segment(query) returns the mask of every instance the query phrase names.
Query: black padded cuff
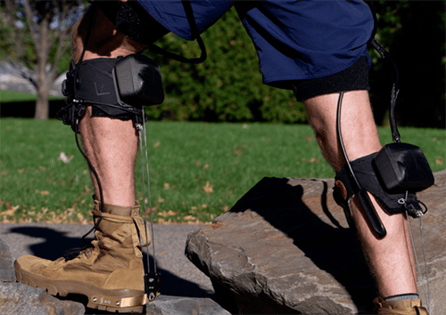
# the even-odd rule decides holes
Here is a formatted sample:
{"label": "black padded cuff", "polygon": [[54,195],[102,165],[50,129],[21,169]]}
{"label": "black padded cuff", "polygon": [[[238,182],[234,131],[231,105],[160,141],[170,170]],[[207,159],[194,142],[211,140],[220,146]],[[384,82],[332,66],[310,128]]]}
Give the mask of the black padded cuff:
{"label": "black padded cuff", "polygon": [[117,58],[99,58],[82,61],[77,66],[77,76],[74,90],[75,98],[86,101],[90,104],[94,104],[98,103],[103,104],[110,104],[119,105],[115,89],[115,85],[113,77],[112,71],[119,59]]}
{"label": "black padded cuff", "polygon": [[75,98],[84,101],[84,104],[93,105],[92,112],[92,116],[105,116],[115,118],[122,120],[130,120],[136,115],[141,115],[141,109],[133,106],[120,104],[117,94],[113,77],[112,71],[116,64],[120,58],[99,58],[84,61],[79,64],[78,76],[76,82],[75,93]]}
{"label": "black padded cuff", "polygon": [[[57,114],[58,119],[62,120],[67,125],[71,125],[74,130],[74,121],[82,119],[85,113],[86,106],[92,106],[92,116],[102,116],[114,118],[122,120],[132,120],[142,122],[142,108],[120,103],[117,93],[112,71],[116,64],[119,58],[99,58],[83,61],[76,66],[72,63],[66,79],[63,85],[63,92],[66,97],[66,102],[68,105],[61,109]],[[76,81],[74,78],[76,71],[76,67],[78,67]]]}
{"label": "black padded cuff", "polygon": [[[405,202],[416,202],[418,201],[415,194],[411,193],[408,194],[408,200],[406,200],[404,193],[395,194],[391,194],[384,190],[384,186],[380,183],[373,167],[372,161],[376,153],[374,153],[355,160],[350,163],[356,177],[361,186],[375,197],[379,204],[387,213],[391,215],[405,212]],[[345,207],[346,202],[355,194],[355,183],[349,174],[348,167],[346,164],[336,175],[335,180],[335,186],[333,192],[334,198],[337,203]]]}

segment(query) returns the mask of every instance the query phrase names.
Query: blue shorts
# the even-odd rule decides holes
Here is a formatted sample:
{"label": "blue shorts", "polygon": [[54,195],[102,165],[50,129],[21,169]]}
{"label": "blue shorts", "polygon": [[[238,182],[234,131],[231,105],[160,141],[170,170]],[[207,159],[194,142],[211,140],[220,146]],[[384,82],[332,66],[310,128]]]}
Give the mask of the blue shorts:
{"label": "blue shorts", "polygon": [[[374,26],[373,16],[368,6],[361,0],[322,1],[318,0],[287,1],[281,0],[248,1],[196,0],[191,3],[199,32],[203,32],[213,24],[234,5],[247,31],[252,39],[258,55],[264,83],[278,86],[284,81],[304,80],[325,77],[338,73],[350,67],[364,54],[369,59],[367,52],[367,44],[373,32]],[[138,0],[151,16],[167,29],[183,39],[192,39],[190,28],[183,5],[180,0],[157,1],[149,0]]]}

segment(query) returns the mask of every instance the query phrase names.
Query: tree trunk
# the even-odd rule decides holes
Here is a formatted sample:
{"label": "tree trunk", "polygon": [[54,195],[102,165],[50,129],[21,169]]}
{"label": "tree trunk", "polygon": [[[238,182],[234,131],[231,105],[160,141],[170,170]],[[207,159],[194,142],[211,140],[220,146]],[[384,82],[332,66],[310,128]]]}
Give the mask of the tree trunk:
{"label": "tree trunk", "polygon": [[49,117],[49,100],[48,102],[49,91],[52,85],[45,82],[45,84],[40,84],[37,91],[37,97],[35,109],[35,114],[34,119],[43,120],[47,120]]}
{"label": "tree trunk", "polygon": [[49,106],[48,99],[49,91],[51,87],[52,81],[49,77],[49,73],[47,73],[47,68],[48,55],[50,50],[49,31],[49,23],[48,18],[49,17],[45,16],[38,25],[39,33],[39,40],[36,44],[37,64],[36,70],[37,84],[37,98],[35,110],[35,119],[44,120],[48,119],[49,115]]}
{"label": "tree trunk", "polygon": [[[85,7],[80,0],[41,1],[25,0],[1,0],[0,18],[1,22],[0,28],[2,33],[1,48],[6,47],[5,53],[11,64],[16,64],[21,75],[33,85],[37,93],[37,100],[35,106],[35,119],[49,119],[49,108],[48,95],[54,81],[57,77],[60,60],[68,50],[71,43],[67,40],[70,36],[75,17],[79,15],[79,7],[83,12]],[[23,66],[35,70],[36,77],[32,76],[26,71],[22,71]],[[23,17],[26,17],[26,28],[24,24]],[[12,31],[4,31],[8,28]]]}

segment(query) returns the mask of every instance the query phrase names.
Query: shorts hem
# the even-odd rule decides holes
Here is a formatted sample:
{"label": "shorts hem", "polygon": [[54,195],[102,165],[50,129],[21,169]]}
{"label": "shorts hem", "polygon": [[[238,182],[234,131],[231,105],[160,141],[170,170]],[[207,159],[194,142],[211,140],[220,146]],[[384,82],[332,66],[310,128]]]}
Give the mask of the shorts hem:
{"label": "shorts hem", "polygon": [[[263,84],[275,87],[287,89],[292,89],[291,84],[290,87],[286,87],[290,81],[297,81],[317,79],[330,76],[335,75],[344,71],[348,69],[354,65],[363,55],[359,55],[358,57],[352,59],[351,63],[347,65],[328,72],[314,74],[310,73],[308,75],[304,75],[304,77],[300,76],[274,76],[268,77],[264,75],[263,80]],[[366,54],[368,61],[370,57]],[[370,61],[369,63],[369,69],[370,67]]]}
{"label": "shorts hem", "polygon": [[348,68],[338,73],[320,78],[287,82],[291,85],[297,100],[300,101],[313,97],[341,92],[341,91],[370,90],[368,75],[369,71],[368,58],[364,55]]}

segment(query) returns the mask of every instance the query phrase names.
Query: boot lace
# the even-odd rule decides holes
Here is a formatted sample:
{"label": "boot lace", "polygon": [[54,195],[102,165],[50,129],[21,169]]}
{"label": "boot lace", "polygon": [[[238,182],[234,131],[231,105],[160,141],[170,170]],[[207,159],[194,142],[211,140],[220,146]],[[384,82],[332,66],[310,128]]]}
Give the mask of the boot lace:
{"label": "boot lace", "polygon": [[82,247],[78,247],[71,249],[67,250],[63,255],[63,258],[67,261],[75,259],[77,257],[84,251],[88,248],[89,244],[86,239],[86,237],[96,230],[102,220],[103,217],[99,217],[99,218],[92,228],[84,235],[82,237],[84,244]]}

